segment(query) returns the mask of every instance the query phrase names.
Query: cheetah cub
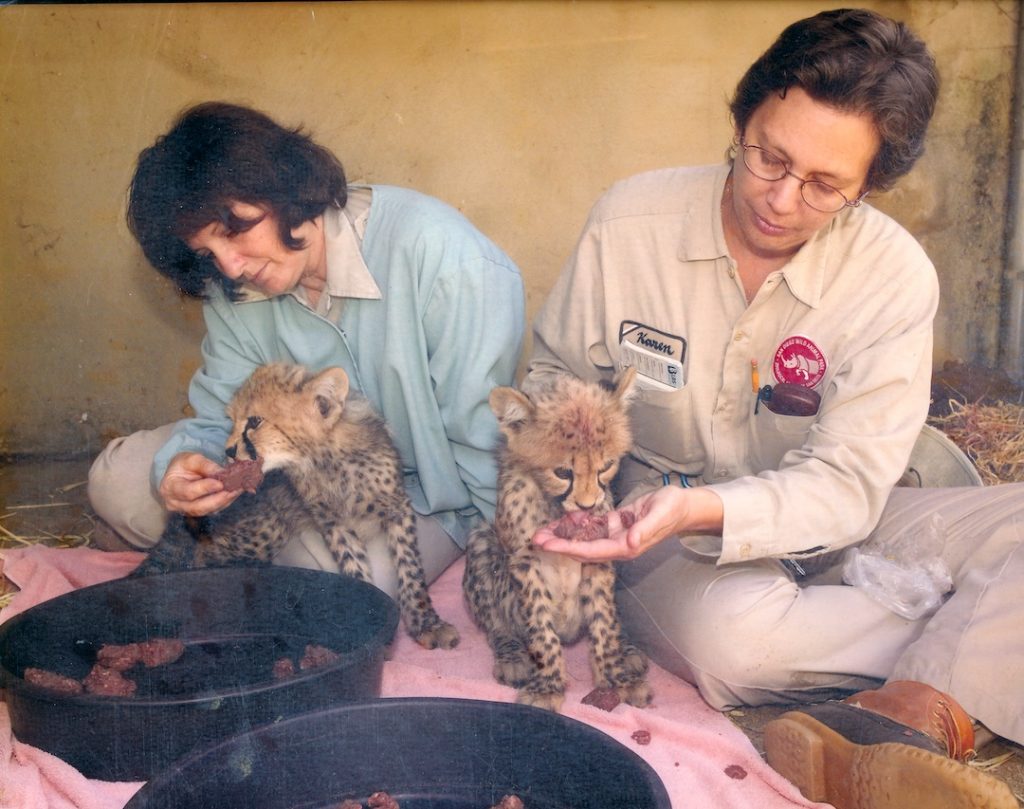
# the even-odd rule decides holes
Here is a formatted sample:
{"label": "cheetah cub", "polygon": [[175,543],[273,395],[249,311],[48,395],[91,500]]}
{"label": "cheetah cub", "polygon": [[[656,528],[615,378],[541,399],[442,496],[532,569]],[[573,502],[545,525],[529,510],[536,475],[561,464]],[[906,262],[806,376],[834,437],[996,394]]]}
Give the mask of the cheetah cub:
{"label": "cheetah cub", "polygon": [[498,500],[494,525],[478,528],[469,538],[463,588],[469,610],[486,634],[495,656],[494,676],[499,682],[518,688],[518,702],[559,711],[566,687],[562,643],[572,643],[586,631],[590,641],[590,661],[596,687],[615,689],[621,699],[641,707],[650,702],[646,657],[624,637],[614,600],[614,569],[611,563],[584,563],[534,547],[530,540],[539,527],[572,514],[585,517],[604,515],[613,508],[610,486],[622,455],[629,450],[632,440],[626,411],[636,370],[628,367],[613,383],[590,384],[564,374],[529,395],[507,387],[494,388],[489,402],[498,420],[503,439],[499,452]]}
{"label": "cheetah cub", "polygon": [[267,562],[304,526],[320,531],[342,573],[368,582],[372,581],[364,539],[375,533],[386,532],[389,551],[398,576],[398,603],[405,628],[418,643],[427,648],[452,648],[459,642],[458,630],[438,617],[428,593],[416,536],[414,512],[402,481],[402,466],[383,420],[363,397],[349,394],[349,379],[341,368],[329,368],[315,375],[304,367],[279,363],[258,367],[236,393],[226,409],[234,428],[226,443],[226,455],[234,461],[261,459],[265,477],[253,492],[246,491],[224,510],[198,519],[173,515],[163,536],[136,573],[142,575],[180,568],[258,561]]}

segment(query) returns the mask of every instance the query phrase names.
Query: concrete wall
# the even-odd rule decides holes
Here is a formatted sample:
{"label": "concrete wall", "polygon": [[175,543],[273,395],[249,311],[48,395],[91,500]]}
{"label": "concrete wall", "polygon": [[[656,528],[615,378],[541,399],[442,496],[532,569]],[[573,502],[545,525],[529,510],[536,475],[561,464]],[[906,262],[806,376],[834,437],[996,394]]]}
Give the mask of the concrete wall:
{"label": "concrete wall", "polygon": [[[720,161],[731,138],[726,102],[740,75],[787,23],[836,3],[748,1],[742,2],[335,3],[15,6],[0,10],[0,453],[92,453],[113,435],[181,417],[188,381],[198,362],[202,326],[197,303],[182,299],[146,265],[123,224],[124,194],[136,157],[188,103],[214,98],[253,104],[288,124],[305,123],[317,139],[336,150],[352,179],[412,186],[458,206],[520,264],[526,280],[531,319],[571,248],[591,204],[613,180],[651,167]],[[868,2],[869,6],[909,22],[932,45],[944,76],[944,89],[927,156],[903,187],[877,202],[919,236],[940,270],[944,291],[935,355],[992,365],[997,359],[1017,2]]]}

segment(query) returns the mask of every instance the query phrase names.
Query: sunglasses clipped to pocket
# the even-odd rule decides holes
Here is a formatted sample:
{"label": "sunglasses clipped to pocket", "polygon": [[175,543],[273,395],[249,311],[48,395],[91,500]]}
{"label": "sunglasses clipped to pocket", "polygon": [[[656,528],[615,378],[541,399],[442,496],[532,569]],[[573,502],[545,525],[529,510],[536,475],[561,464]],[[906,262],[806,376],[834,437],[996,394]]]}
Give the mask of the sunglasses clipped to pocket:
{"label": "sunglasses clipped to pocket", "polygon": [[820,405],[821,397],[817,392],[801,385],[783,382],[775,385],[765,385],[758,389],[754,412],[757,413],[762,403],[768,410],[777,415],[788,416],[812,416],[817,413]]}

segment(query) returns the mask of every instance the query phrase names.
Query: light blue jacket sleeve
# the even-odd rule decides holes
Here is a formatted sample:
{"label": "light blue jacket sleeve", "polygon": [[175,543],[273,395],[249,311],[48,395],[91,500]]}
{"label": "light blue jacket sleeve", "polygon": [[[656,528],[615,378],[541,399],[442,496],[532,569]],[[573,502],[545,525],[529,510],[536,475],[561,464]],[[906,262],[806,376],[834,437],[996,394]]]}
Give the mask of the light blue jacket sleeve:
{"label": "light blue jacket sleeve", "polygon": [[432,198],[403,189],[374,186],[374,200],[363,246],[365,261],[383,292],[388,324],[385,334],[377,330],[372,305],[362,301],[344,317],[369,398],[379,403],[405,461],[419,479],[409,490],[419,513],[458,515],[458,526],[441,520],[459,544],[463,544],[466,524],[477,512],[492,520],[496,501],[496,468],[494,453],[498,439],[497,423],[487,401],[492,387],[514,384],[525,329],[524,292],[520,271],[507,255],[469,223],[458,211]]}
{"label": "light blue jacket sleeve", "polygon": [[440,414],[459,475],[469,490],[473,503],[488,519],[492,519],[496,503],[496,466],[494,452],[498,437],[495,418],[489,407],[488,398],[492,388],[513,383],[522,343],[524,316],[523,290],[520,275],[514,269],[486,258],[477,258],[460,273],[442,273],[428,297],[424,322],[430,352],[429,367]]}
{"label": "light blue jacket sleeve", "polygon": [[179,421],[175,426],[170,439],[155,455],[151,476],[153,485],[158,486],[173,456],[183,452],[197,452],[219,463],[224,461],[224,445],[232,425],[225,413],[226,406],[234,392],[257,366],[273,359],[273,353],[264,349],[268,335],[253,335],[220,289],[210,287],[210,298],[202,305],[207,331],[202,344],[203,365],[194,375],[189,388],[189,402],[196,416]]}
{"label": "light blue jacket sleeve", "polygon": [[339,323],[320,317],[289,296],[243,303],[230,303],[219,288],[212,288],[203,308],[207,331],[202,348],[203,365],[193,378],[188,396],[196,416],[178,423],[169,442],[157,454],[153,468],[154,484],[158,484],[174,454],[197,451],[220,463],[230,426],[224,410],[235,390],[259,364],[275,361],[299,362],[315,370],[330,366],[344,367],[356,387],[379,409],[389,426],[405,466],[407,487],[417,512],[436,515],[460,546],[478,513],[492,520],[496,501],[496,468],[494,454],[499,432],[487,401],[492,387],[513,384],[522,346],[525,321],[523,283],[517,266],[457,211],[438,200],[407,190],[376,185],[362,251],[364,261],[382,294],[381,300],[345,298]]}

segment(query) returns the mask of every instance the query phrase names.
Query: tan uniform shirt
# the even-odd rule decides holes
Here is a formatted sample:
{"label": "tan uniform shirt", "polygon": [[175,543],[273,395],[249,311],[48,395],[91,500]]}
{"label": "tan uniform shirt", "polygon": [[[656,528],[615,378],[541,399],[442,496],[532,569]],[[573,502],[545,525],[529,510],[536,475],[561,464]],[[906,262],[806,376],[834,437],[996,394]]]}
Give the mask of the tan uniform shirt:
{"label": "tan uniform shirt", "polygon": [[[749,306],[723,235],[720,206],[729,165],[652,171],[615,184],[595,205],[576,248],[536,320],[529,380],[561,368],[587,379],[607,378],[625,364],[642,370],[639,394],[632,407],[636,461],[623,464],[624,492],[642,481],[661,481],[663,472],[684,473],[690,485],[713,485],[725,505],[724,534],[714,544],[721,563],[836,549],[864,538],[875,525],[891,488],[902,474],[929,405],[933,320],[939,296],[934,268],[917,242],[898,223],[867,205],[842,211],[780,270],[770,274]],[[752,360],[757,360],[759,386],[787,381],[807,386],[822,396],[814,416],[778,416],[761,404],[756,415]]]}

